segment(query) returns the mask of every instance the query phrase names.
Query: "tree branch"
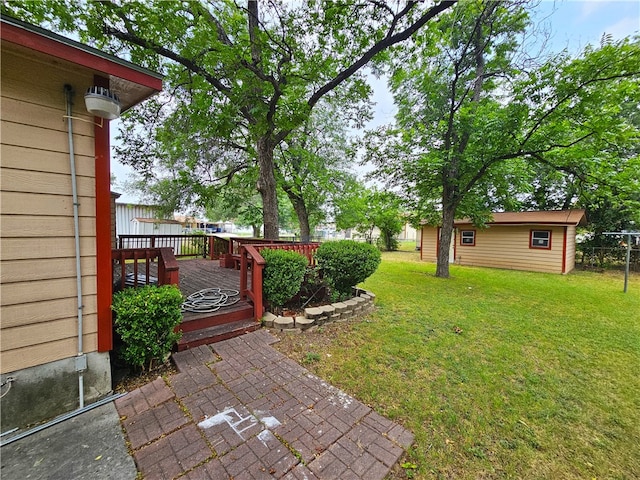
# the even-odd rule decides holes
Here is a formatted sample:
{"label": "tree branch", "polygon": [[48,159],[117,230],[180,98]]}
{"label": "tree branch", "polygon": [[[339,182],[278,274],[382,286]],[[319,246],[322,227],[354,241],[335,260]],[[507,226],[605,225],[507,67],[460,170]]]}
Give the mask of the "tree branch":
{"label": "tree branch", "polygon": [[323,96],[334,89],[353,75],[361,68],[365,65],[377,54],[388,48],[409,38],[429,21],[443,11],[449,8],[455,4],[458,0],[445,0],[431,8],[416,21],[404,30],[395,34],[393,34],[399,20],[407,15],[419,2],[414,0],[408,2],[406,7],[397,15],[394,18],[387,34],[383,39],[377,42],[368,50],[354,63],[337,74],[336,76],[314,92],[307,102],[308,106],[312,108]]}
{"label": "tree branch", "polygon": [[[640,71],[634,71],[628,72],[601,77],[591,78],[583,82],[570,92],[560,99],[534,123],[520,145],[525,145],[530,140],[533,135],[546,119],[551,115],[563,104],[567,102],[587,86],[594,83],[603,82],[621,78],[628,78],[640,74]],[[605,69],[603,68],[597,73],[600,73]]]}
{"label": "tree branch", "polygon": [[230,88],[225,85],[217,78],[213,76],[203,68],[195,63],[191,60],[184,57],[171,50],[140,37],[130,32],[123,32],[115,28],[105,25],[104,30],[105,34],[139,46],[145,48],[185,66],[189,70],[202,76],[213,86],[219,91],[226,95],[230,92]]}

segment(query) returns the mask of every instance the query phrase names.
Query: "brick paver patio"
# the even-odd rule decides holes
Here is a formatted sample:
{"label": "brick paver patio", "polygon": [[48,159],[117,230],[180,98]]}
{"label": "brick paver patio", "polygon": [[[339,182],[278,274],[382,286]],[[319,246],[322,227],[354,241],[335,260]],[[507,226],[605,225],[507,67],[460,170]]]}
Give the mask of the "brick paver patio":
{"label": "brick paver patio", "polygon": [[363,404],[317,377],[270,346],[278,340],[264,329],[229,340],[176,353],[173,357],[179,372],[165,381],[159,378],[117,400],[116,404],[138,468],[146,479],[258,479],[383,479],[413,441],[413,435],[401,426],[381,416]]}

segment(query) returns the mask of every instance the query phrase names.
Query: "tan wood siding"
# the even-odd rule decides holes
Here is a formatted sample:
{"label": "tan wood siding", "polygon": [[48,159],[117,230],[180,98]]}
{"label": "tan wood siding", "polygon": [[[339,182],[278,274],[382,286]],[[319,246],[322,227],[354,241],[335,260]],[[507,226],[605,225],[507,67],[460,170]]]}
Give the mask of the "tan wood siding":
{"label": "tan wood siding", "polygon": [[[23,170],[19,170],[6,168],[0,181],[0,186],[3,192],[27,192],[31,194],[35,191],[40,195],[47,194],[67,196],[71,192],[72,184],[70,175],[45,172],[36,172]],[[77,176],[76,182],[78,195],[80,197],[95,197],[95,180],[90,177]]]}
{"label": "tan wood siding", "polygon": [[[69,156],[68,152],[56,152],[46,151],[47,165],[43,164],[43,156],[42,152],[27,147],[2,144],[0,151],[0,164],[3,168],[10,168],[35,172],[44,171],[51,173],[59,173],[70,175],[70,169]],[[76,175],[94,178],[95,172],[94,157],[78,155],[76,151]]]}
{"label": "tan wood siding", "polygon": [[[36,192],[32,193],[22,192],[2,192],[0,211],[3,215],[24,215],[26,218],[32,215],[55,216],[73,215],[73,200],[71,196],[41,194]],[[79,197],[79,217],[95,217],[95,197]]]}
{"label": "tan wood siding", "polygon": [[[48,259],[44,267],[41,259],[33,259],[19,260],[6,263],[0,272],[0,281],[4,284],[20,282],[28,282],[41,280],[44,275],[47,279],[66,278],[75,278],[76,273],[75,268],[75,257],[59,257]],[[96,266],[93,257],[82,257],[81,262],[82,274],[95,276],[96,272]]]}
{"label": "tan wood siding", "polygon": [[76,90],[76,98],[74,112],[81,116],[88,116],[83,104],[83,95],[87,88],[93,84],[94,73],[86,69],[46,58],[40,60],[34,58],[31,51],[17,52],[10,46],[3,42],[2,59],[2,96],[11,99],[61,110],[61,114],[65,115],[64,84],[70,84]]}
{"label": "tan wood siding", "polygon": [[[2,351],[2,372],[10,372],[25,368],[25,363],[32,365],[40,365],[70,357],[69,352],[77,351],[77,339],[73,338],[65,338],[51,341],[47,343],[43,343],[17,349]],[[85,352],[97,351],[97,334],[90,334],[83,337],[84,347]],[[24,361],[28,358],[28,362]]]}
{"label": "tan wood siding", "polygon": [[437,262],[437,258],[438,228],[430,226],[423,226],[422,229],[422,257],[421,257],[423,261],[433,262]]}
{"label": "tan wood siding", "polygon": [[575,268],[576,246],[576,241],[575,243],[576,235],[576,226],[569,225],[567,228],[566,259],[566,268],[565,273],[569,273]]}
{"label": "tan wood siding", "polygon": [[[37,127],[55,131],[67,132],[68,119],[66,117],[66,111],[61,111],[60,103],[64,109],[64,94],[62,90],[58,94],[58,100],[55,107],[50,107],[24,100],[2,97],[0,104],[2,116],[1,120],[30,127]],[[84,108],[84,104],[82,92],[76,96],[72,117],[74,134],[92,138],[94,129],[94,117],[89,115]],[[3,74],[3,88],[5,83]],[[6,90],[2,93],[6,94]]]}
{"label": "tan wood siding", "polygon": [[[3,142],[12,145],[33,148],[39,151],[44,155],[48,152],[69,152],[68,143],[68,136],[64,131],[52,130],[9,122],[3,120],[0,126],[2,130]],[[94,143],[93,137],[82,136],[74,133],[74,152],[78,151],[78,154],[88,156],[88,153],[93,151]],[[47,165],[43,165],[45,172]]]}
{"label": "tan wood siding", "polygon": [[[74,225],[73,217],[63,216],[47,216],[35,215],[31,217],[26,222],[23,215],[3,215],[2,220],[2,229],[0,232],[0,237],[6,238],[25,237],[33,235],[35,229],[39,237],[72,237]],[[95,230],[95,218],[91,217],[84,217],[80,223],[80,234],[82,237],[94,235]]]}
{"label": "tan wood siding", "polygon": [[[0,338],[0,349],[4,351],[22,348],[49,342],[53,331],[55,337],[59,339],[77,339],[77,324],[78,320],[76,315],[76,317],[65,318],[52,320],[46,323],[46,329],[40,324],[34,324],[24,325],[17,327],[5,329],[2,338]],[[88,315],[83,316],[83,334],[93,334],[97,333],[97,327],[94,316]]]}
{"label": "tan wood siding", "polygon": [[[72,294],[76,292],[76,277],[70,278],[59,278],[25,282],[20,282],[3,285],[3,291],[2,295],[3,305],[7,305],[26,304],[32,302],[37,302],[57,298],[63,298],[67,296],[74,298]],[[95,276],[82,276],[82,282],[83,294],[91,295],[96,293],[95,282]],[[60,292],[69,292],[62,296]],[[77,310],[73,312],[75,314]]]}
{"label": "tan wood siding", "polygon": [[[57,241],[53,241],[49,238],[43,238],[34,237],[30,238],[3,238],[0,242],[0,259],[3,263],[15,260],[34,259],[45,259],[61,257],[67,257],[72,258],[75,254],[75,247],[73,237],[63,238],[58,238]],[[95,238],[91,237],[81,237],[80,241],[82,257],[95,257],[96,247]]]}
{"label": "tan wood siding", "polygon": [[[476,229],[476,246],[457,246],[456,255],[456,262],[462,265],[480,266],[554,273],[561,273],[562,269],[563,239],[563,227],[531,226],[498,226],[494,225],[484,230]],[[548,230],[552,231],[551,250],[529,248],[530,234],[531,229],[540,230]]]}
{"label": "tan wood siding", "polygon": [[[49,300],[30,303],[26,307],[22,305],[3,305],[0,308],[0,314],[2,317],[3,328],[10,328],[33,324],[44,324],[48,322],[67,317],[70,311],[77,312],[77,305],[76,298],[64,298],[62,299]],[[83,295],[83,314],[90,315],[95,315],[97,309],[96,300],[94,295]],[[46,325],[42,326],[40,328],[46,329]]]}
{"label": "tan wood siding", "polygon": [[95,180],[93,119],[84,108],[83,93],[93,82],[93,72],[54,60],[35,60],[10,44],[2,42],[1,141],[1,200],[2,228],[0,232],[0,280],[2,284],[1,331],[1,372],[9,372],[77,355],[77,317],[75,265],[75,249],[73,235],[73,210],[64,84],[71,84],[76,91],[74,102],[73,121],[80,222],[83,297],[84,351],[89,352],[97,350],[95,238]]}

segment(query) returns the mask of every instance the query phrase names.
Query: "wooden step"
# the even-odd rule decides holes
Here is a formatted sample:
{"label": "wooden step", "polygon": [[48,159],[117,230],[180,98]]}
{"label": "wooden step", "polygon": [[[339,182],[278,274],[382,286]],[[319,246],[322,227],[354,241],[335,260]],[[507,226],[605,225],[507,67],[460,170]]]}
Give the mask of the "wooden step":
{"label": "wooden step", "polygon": [[185,333],[205,329],[211,327],[235,322],[241,320],[251,319],[253,316],[253,306],[245,301],[241,301],[229,307],[224,307],[214,312],[197,314],[199,313],[185,312],[183,315],[183,319],[178,328]]}
{"label": "wooden step", "polygon": [[260,328],[261,324],[251,319],[247,319],[210,327],[193,331],[184,332],[182,338],[177,342],[178,351],[181,351],[202,345],[214,343],[236,337],[246,333],[254,331]]}

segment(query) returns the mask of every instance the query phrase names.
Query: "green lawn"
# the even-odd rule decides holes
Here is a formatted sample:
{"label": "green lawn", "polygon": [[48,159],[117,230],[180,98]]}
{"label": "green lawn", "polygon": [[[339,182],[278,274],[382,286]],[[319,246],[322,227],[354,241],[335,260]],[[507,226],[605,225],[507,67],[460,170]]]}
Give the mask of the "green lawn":
{"label": "green lawn", "polygon": [[[417,438],[413,449],[403,463],[415,466],[395,475],[413,478],[640,479],[640,276],[632,276],[628,293],[624,295],[622,272],[602,274],[579,271],[567,276],[452,266],[450,280],[434,278],[435,265],[418,261],[418,252],[385,252],[380,268],[363,286],[376,294],[377,311],[362,322],[347,326],[326,326],[324,332],[336,327],[342,333],[331,341],[304,347],[319,355],[320,361],[310,362],[309,368],[383,414],[411,429]],[[323,333],[310,333],[303,342],[312,342]]]}

